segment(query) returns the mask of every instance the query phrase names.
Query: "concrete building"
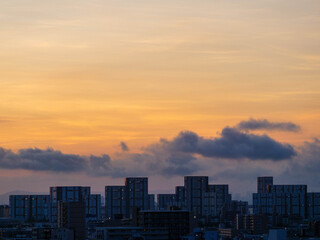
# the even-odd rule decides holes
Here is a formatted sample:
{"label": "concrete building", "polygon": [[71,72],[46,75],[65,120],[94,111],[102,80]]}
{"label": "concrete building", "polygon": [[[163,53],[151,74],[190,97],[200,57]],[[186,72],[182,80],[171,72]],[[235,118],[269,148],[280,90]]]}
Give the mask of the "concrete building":
{"label": "concrete building", "polygon": [[50,201],[49,195],[12,195],[9,197],[11,212],[11,218],[13,219],[25,221],[49,221],[49,217]]}
{"label": "concrete building", "polygon": [[157,201],[158,209],[161,210],[168,210],[168,208],[172,206],[176,206],[176,194],[158,194],[157,197]]}
{"label": "concrete building", "polygon": [[269,232],[268,240],[286,240],[287,238],[286,230],[284,229],[270,229]]}
{"label": "concrete building", "polygon": [[136,223],[138,227],[142,227],[145,229],[159,229],[166,230],[169,235],[169,239],[179,239],[183,236],[188,234],[192,232],[193,226],[193,215],[189,211],[183,210],[165,210],[151,211],[146,210],[142,211],[139,211],[135,217],[138,219],[133,219],[133,222]]}
{"label": "concrete building", "polygon": [[307,193],[308,217],[309,219],[314,220],[320,220],[320,193]]}
{"label": "concrete building", "polygon": [[105,186],[105,201],[106,217],[111,219],[124,217],[128,218],[132,218],[132,211],[134,207],[141,210],[147,210],[154,207],[154,195],[152,194],[148,194],[148,178],[144,177],[131,177],[125,179],[125,186]]}
{"label": "concrete building", "polygon": [[126,200],[126,216],[128,217],[132,217],[132,212],[133,208],[137,208],[141,210],[147,210],[149,207],[148,186],[148,178],[144,177],[127,177],[129,178],[125,178]]}
{"label": "concrete building", "polygon": [[273,185],[273,178],[272,176],[268,176],[266,177],[258,177],[257,180],[257,193],[265,193],[267,192],[267,188],[269,185]]}
{"label": "concrete building", "polygon": [[99,194],[90,194],[89,197],[89,201],[88,212],[86,215],[87,220],[97,220],[101,218],[101,195]]}
{"label": "concrete building", "polygon": [[178,207],[182,209],[186,209],[185,199],[186,199],[185,189],[184,186],[176,186],[175,191],[177,206]]}
{"label": "concrete building", "polygon": [[8,205],[0,205],[0,218],[9,218],[10,216],[10,206]]}
{"label": "concrete building", "polygon": [[267,233],[268,229],[268,219],[266,215],[244,215],[238,214],[236,217],[236,229],[239,231],[244,231],[251,234],[262,234]]}
{"label": "concrete building", "polygon": [[[51,222],[55,223],[57,222],[58,210],[58,203],[59,201],[64,202],[84,202],[85,204],[85,212],[89,217],[90,205],[90,187],[84,186],[86,187],[78,186],[57,186],[55,187],[50,187],[50,218]],[[96,213],[101,212],[97,208]]]}
{"label": "concrete building", "polygon": [[148,210],[155,210],[155,194],[148,194],[149,204]]}
{"label": "concrete building", "polygon": [[58,201],[58,228],[64,229],[68,229],[73,231],[74,239],[79,240],[85,240],[87,235],[86,230],[86,215],[85,211],[86,207],[86,203],[81,201],[77,202],[73,202],[69,201],[69,202]]}
{"label": "concrete building", "polygon": [[185,197],[186,209],[192,212],[196,215],[204,215],[205,211],[204,210],[205,197],[208,187],[208,177],[206,176],[185,176],[184,179]]}
{"label": "concrete building", "polygon": [[229,204],[231,201],[231,194],[229,194],[228,189],[228,185],[208,185],[208,189],[206,193],[205,192],[204,210],[203,215],[208,216],[217,216],[220,214],[221,210],[225,205],[225,204]]}
{"label": "concrete building", "polygon": [[138,240],[169,240],[168,233],[165,229],[158,228],[154,229],[148,229],[141,227],[97,227],[96,230],[94,239],[101,240],[121,240],[125,239]]}
{"label": "concrete building", "polygon": [[105,201],[106,217],[112,219],[117,218],[121,218],[125,216],[127,211],[126,208],[127,208],[126,191],[126,187],[124,186],[106,186],[105,189]]}

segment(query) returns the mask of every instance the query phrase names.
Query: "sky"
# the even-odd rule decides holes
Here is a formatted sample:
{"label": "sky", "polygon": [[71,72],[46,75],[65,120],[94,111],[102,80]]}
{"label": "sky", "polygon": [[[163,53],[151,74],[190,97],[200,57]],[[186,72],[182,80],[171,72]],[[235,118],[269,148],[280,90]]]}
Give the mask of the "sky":
{"label": "sky", "polygon": [[175,185],[182,185],[184,175],[209,175],[211,183],[227,183],[236,198],[247,198],[256,188],[256,176],[275,175],[275,183],[307,183],[312,191],[319,191],[320,149],[320,9],[319,0],[265,0],[261,1],[251,0],[148,0],[57,0],[53,1],[33,0],[1,0],[0,8],[0,194],[14,190],[45,192],[53,185],[91,185],[94,192],[103,192],[105,185],[122,184],[125,176],[148,176],[150,192],[173,192]]}

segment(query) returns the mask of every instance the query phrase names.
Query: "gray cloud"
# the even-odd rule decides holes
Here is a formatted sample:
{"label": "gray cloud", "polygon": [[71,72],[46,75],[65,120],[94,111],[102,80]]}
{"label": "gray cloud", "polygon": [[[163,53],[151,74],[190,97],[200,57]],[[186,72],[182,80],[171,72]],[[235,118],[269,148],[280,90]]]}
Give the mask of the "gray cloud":
{"label": "gray cloud", "polygon": [[129,149],[128,145],[124,142],[122,142],[124,141],[120,142],[120,146],[122,151],[129,151]]}
{"label": "gray cloud", "polygon": [[265,119],[249,119],[248,121],[244,121],[240,122],[237,126],[238,129],[245,130],[277,130],[282,131],[297,132],[301,130],[300,126],[290,122],[271,122]]}
{"label": "gray cloud", "polygon": [[223,129],[220,137],[212,139],[207,139],[199,136],[193,132],[182,132],[172,141],[164,144],[167,144],[169,149],[184,152],[200,154],[206,157],[213,157],[233,159],[238,159],[245,158],[253,160],[269,160],[278,161],[292,158],[296,153],[294,149],[291,145],[278,142],[266,135],[260,135],[245,133],[233,128],[227,127]]}
{"label": "gray cloud", "polygon": [[196,133],[188,131],[182,132],[177,136],[171,140],[163,139],[142,149],[142,153],[130,153],[127,146],[124,142],[120,143],[123,151],[115,155],[113,160],[106,154],[99,156],[92,155],[86,156],[71,154],[65,154],[59,151],[52,149],[43,149],[34,148],[22,149],[15,153],[9,149],[0,148],[0,168],[5,169],[22,169],[36,171],[59,172],[80,172],[85,173],[89,176],[109,176],[114,178],[128,176],[149,175],[162,175],[166,176],[187,175],[207,170],[211,167],[213,163],[225,159],[236,161],[243,160],[254,162],[262,162],[262,160],[269,160],[276,162],[294,157],[297,153],[291,145],[278,142],[266,135],[258,135],[240,131],[238,128],[225,127],[218,138],[205,138],[197,135]]}
{"label": "gray cloud", "polygon": [[80,156],[72,154],[63,154],[62,152],[54,150],[49,148],[45,150],[43,150],[36,148],[22,149],[17,152],[19,153],[14,153],[10,150],[7,150],[3,148],[0,148],[0,167],[7,169],[22,169],[38,171],[46,171],[67,172],[71,172],[82,171],[86,166],[86,160]]}

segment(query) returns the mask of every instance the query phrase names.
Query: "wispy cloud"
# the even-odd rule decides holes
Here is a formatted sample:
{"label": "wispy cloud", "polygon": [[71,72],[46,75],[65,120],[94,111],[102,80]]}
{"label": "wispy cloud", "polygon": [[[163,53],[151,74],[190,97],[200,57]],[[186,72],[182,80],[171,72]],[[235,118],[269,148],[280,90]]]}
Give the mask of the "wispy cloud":
{"label": "wispy cloud", "polygon": [[248,120],[240,122],[237,126],[238,129],[245,130],[275,130],[282,131],[297,132],[301,130],[300,126],[291,122],[271,122],[266,119],[254,119],[252,118]]}

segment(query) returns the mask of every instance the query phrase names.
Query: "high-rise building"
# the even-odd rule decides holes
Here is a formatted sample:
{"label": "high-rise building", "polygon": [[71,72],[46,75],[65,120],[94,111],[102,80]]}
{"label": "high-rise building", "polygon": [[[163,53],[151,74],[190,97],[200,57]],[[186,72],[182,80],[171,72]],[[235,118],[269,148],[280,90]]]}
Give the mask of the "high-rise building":
{"label": "high-rise building", "polygon": [[158,209],[161,210],[168,210],[168,208],[172,206],[176,206],[176,194],[158,194],[157,197]]}
{"label": "high-rise building", "polygon": [[130,178],[125,178],[126,196],[126,200],[127,200],[126,204],[127,208],[126,216],[128,217],[132,217],[132,212],[133,208],[137,208],[141,210],[148,210],[149,205],[148,190],[148,178],[144,177],[128,177]]}
{"label": "high-rise building", "polygon": [[205,210],[204,212],[205,195],[207,191],[208,187],[208,176],[185,176],[184,179],[185,197],[186,209],[190,211],[197,215],[204,215]]}
{"label": "high-rise building", "polygon": [[85,211],[86,207],[86,203],[82,201],[74,202],[69,201],[69,202],[58,201],[58,228],[68,229],[73,230],[74,239],[79,240],[85,240],[86,238],[86,215]]}
{"label": "high-rise building", "polygon": [[175,195],[177,196],[175,196],[177,204],[178,207],[185,210],[186,209],[185,198],[186,200],[185,190],[184,186],[176,186],[175,191]]}
{"label": "high-rise building", "polygon": [[86,216],[88,220],[96,220],[101,218],[101,195],[99,194],[90,194],[89,199],[89,206],[88,212]]}
{"label": "high-rise building", "polygon": [[273,177],[262,177],[258,179],[258,193],[253,193],[253,214],[278,215],[297,216],[303,218],[307,218],[308,213],[307,194],[307,185],[276,185],[270,184]]}
{"label": "high-rise building", "polygon": [[151,203],[154,202],[154,195],[148,193],[148,178],[144,177],[131,177],[125,179],[125,186],[105,186],[105,201],[106,217],[114,219],[115,218],[127,217],[128,218],[132,217],[132,211],[134,207],[141,210],[148,210],[153,208],[154,204]]}
{"label": "high-rise building", "polygon": [[106,186],[105,189],[105,205],[106,217],[111,219],[124,217],[126,214],[127,203],[126,196],[126,190],[125,186]]}
{"label": "high-rise building", "polygon": [[33,221],[47,221],[49,220],[49,216],[50,200],[49,195],[11,195],[9,198],[10,202],[11,212],[11,218],[19,220],[24,220],[24,221],[28,220]]}
{"label": "high-rise building", "polygon": [[149,203],[148,210],[155,210],[155,195],[153,194],[148,194]]}
{"label": "high-rise building", "polygon": [[267,189],[269,185],[273,185],[273,178],[272,176],[268,176],[266,177],[258,177],[257,180],[257,193],[266,193],[267,191]]}
{"label": "high-rise building", "polygon": [[57,187],[50,187],[50,216],[51,222],[55,223],[57,222],[58,210],[58,203],[59,201],[64,202],[84,202],[86,207],[85,210],[85,214],[89,214],[90,205],[89,207],[90,194],[90,187],[72,186],[59,186]]}
{"label": "high-rise building", "polygon": [[308,218],[314,220],[320,220],[320,193],[307,193],[308,211]]}
{"label": "high-rise building", "polygon": [[224,184],[220,184],[218,185],[208,185],[208,189],[206,193],[205,194],[204,211],[204,215],[217,216],[219,215],[222,208],[222,207],[231,202],[231,194],[229,194],[229,189],[228,185]]}

